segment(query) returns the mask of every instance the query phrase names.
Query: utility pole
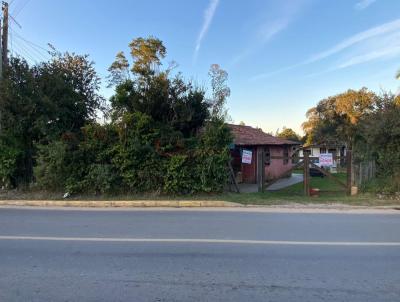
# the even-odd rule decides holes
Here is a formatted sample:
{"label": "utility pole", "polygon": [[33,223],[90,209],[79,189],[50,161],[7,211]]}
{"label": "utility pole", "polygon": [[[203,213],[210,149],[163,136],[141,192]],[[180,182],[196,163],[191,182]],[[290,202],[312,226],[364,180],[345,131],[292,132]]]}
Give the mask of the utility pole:
{"label": "utility pole", "polygon": [[4,1],[2,2],[3,18],[3,23],[2,42],[2,55],[3,71],[6,66],[7,66],[8,62],[8,16],[9,18],[8,11],[8,3]]}
{"label": "utility pole", "polygon": [[2,47],[2,28],[1,17],[0,19],[0,83],[2,79],[3,62]]}
{"label": "utility pole", "polygon": [[[2,79],[3,65],[2,46],[2,34],[1,17],[0,19],[0,84],[2,83]],[[0,99],[0,136],[2,132],[2,103]]]}
{"label": "utility pole", "polygon": [[[1,19],[0,22],[0,75],[0,82],[2,81],[3,73],[4,70],[8,64],[8,16],[9,18],[8,9],[8,3],[4,1],[2,2],[3,22],[3,28],[1,25]],[[2,113],[1,102],[0,104],[0,135],[2,131]]]}

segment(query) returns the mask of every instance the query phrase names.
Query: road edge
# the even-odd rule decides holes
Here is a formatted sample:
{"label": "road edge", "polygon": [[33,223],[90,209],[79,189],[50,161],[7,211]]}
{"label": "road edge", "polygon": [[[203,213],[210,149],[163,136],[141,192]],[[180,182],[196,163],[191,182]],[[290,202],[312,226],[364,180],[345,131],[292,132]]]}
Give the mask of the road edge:
{"label": "road edge", "polygon": [[131,201],[127,200],[106,200],[102,201],[96,200],[0,200],[0,206],[17,206],[24,207],[22,206],[37,207],[75,207],[98,208],[112,208],[114,207],[119,208],[123,207],[132,208],[144,208],[155,207],[159,208],[166,207],[171,207],[175,208],[186,207],[243,207],[242,204],[224,201],[202,200],[135,200]]}
{"label": "road edge", "polygon": [[72,209],[83,210],[87,209],[96,210],[130,210],[181,210],[226,211],[254,212],[267,213],[323,213],[376,214],[400,214],[400,207],[396,205],[376,206],[354,206],[337,203],[327,204],[309,204],[289,203],[285,205],[245,205],[226,201],[210,200],[135,200],[131,201],[127,200],[113,201],[106,200],[102,201],[94,200],[0,200],[0,208],[35,209]]}

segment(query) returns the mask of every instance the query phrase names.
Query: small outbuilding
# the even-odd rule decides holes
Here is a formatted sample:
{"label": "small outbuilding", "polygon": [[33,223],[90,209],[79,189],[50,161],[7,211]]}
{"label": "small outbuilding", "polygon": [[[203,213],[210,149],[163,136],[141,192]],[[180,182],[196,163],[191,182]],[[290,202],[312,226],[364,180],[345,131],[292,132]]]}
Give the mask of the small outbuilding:
{"label": "small outbuilding", "polygon": [[[293,167],[293,163],[291,157],[294,151],[299,148],[300,143],[272,136],[262,131],[261,129],[248,126],[228,124],[233,136],[233,143],[231,147],[232,166],[236,179],[238,183],[257,183],[257,172],[259,168],[257,165],[258,161],[257,156],[260,152],[264,152],[265,160],[265,177],[266,181],[278,178]],[[287,159],[275,159],[272,157],[283,157]]]}

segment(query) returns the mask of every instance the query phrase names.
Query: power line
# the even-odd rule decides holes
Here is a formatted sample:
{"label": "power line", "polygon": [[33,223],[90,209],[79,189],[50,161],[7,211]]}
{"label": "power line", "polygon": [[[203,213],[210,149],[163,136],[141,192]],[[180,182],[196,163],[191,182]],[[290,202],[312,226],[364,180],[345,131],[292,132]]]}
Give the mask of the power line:
{"label": "power line", "polygon": [[47,61],[50,57],[48,53],[43,53],[45,52],[41,51],[34,47],[30,44],[23,40],[18,40],[18,42],[19,42],[27,48],[25,49],[29,49],[29,51],[33,53],[39,57],[41,57],[41,60]]}
{"label": "power line", "polygon": [[[22,2],[17,1],[17,2],[14,6],[13,4],[13,8],[11,12],[13,15],[14,13],[21,4]],[[15,1],[12,1],[8,4],[11,6],[14,2]]]}
{"label": "power line", "polygon": [[35,49],[28,47],[30,46],[22,41],[16,40],[13,42],[20,47],[18,48],[25,50],[25,52],[29,53],[31,57],[32,57],[36,60],[34,61],[47,61],[48,58],[47,58],[41,54],[36,52],[31,51]]}
{"label": "power line", "polygon": [[[15,18],[20,12],[21,14],[21,12],[30,1],[31,0],[26,0],[25,2],[21,2],[22,4],[18,6],[16,6],[12,13],[12,14]],[[18,11],[17,9],[18,7]]]}
{"label": "power line", "polygon": [[21,45],[17,44],[14,45],[15,51],[15,52],[21,56],[21,57],[30,59],[33,63],[37,64],[38,62],[37,58],[33,57],[29,52],[30,51],[26,51]]}
{"label": "power line", "polygon": [[[18,40],[20,47],[25,47],[23,48],[33,56],[33,54],[36,58],[40,58],[39,61],[45,61],[49,60],[50,57],[49,50],[48,50],[41,46],[25,38],[13,29],[11,29],[14,34],[14,37],[18,38]],[[16,43],[16,40],[14,39],[14,43]]]}
{"label": "power line", "polygon": [[[33,57],[37,58],[40,57],[39,61],[46,61],[50,58],[49,54],[50,54],[49,50],[25,38],[16,31],[10,25],[10,30],[9,35],[13,43],[17,43],[15,38],[18,38],[21,43],[18,43],[20,49],[23,48],[25,53],[29,53],[31,58]],[[13,10],[13,15],[16,16],[21,12],[24,7],[28,4],[30,0],[25,0],[25,1],[17,3]],[[16,21],[14,17],[10,15],[11,19],[21,28],[21,25]],[[11,30],[14,33],[11,36]],[[13,51],[13,49],[10,50]]]}
{"label": "power line", "polygon": [[28,43],[46,52],[47,54],[49,51],[49,50],[25,38],[14,30],[12,29],[11,29],[15,34],[18,37],[22,40],[23,40]]}

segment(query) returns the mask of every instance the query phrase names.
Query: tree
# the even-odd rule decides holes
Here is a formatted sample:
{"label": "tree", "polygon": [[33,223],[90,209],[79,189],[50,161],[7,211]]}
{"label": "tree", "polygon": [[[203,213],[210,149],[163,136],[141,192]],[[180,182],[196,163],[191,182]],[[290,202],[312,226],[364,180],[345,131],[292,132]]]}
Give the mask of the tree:
{"label": "tree", "polygon": [[357,127],[361,118],[367,114],[373,111],[376,101],[376,95],[365,87],[357,91],[355,90],[349,90],[343,93],[322,100],[314,107],[308,110],[306,115],[308,119],[302,126],[308,137],[308,143],[332,143],[336,144],[341,143],[346,144],[350,149],[357,138]]}
{"label": "tree", "polygon": [[208,105],[204,98],[204,91],[193,86],[191,82],[186,83],[179,73],[173,78],[170,77],[170,69],[162,70],[160,68],[162,59],[164,59],[166,54],[166,49],[162,42],[153,37],[147,39],[141,38],[134,39],[130,44],[133,66],[129,71],[129,64],[122,52],[119,52],[115,61],[109,69],[112,83],[116,83],[116,93],[110,98],[112,109],[112,116],[114,121],[121,120],[125,113],[140,112],[150,117],[156,122],[165,124],[180,132],[186,137],[196,132],[199,128],[203,126],[204,122],[208,117]]}
{"label": "tree", "polygon": [[109,81],[109,83],[108,87],[111,87],[123,82],[124,82],[130,79],[130,76],[129,63],[125,56],[124,52],[121,51],[117,53],[115,60],[108,69],[108,70],[110,74],[108,77]]}
{"label": "tree", "polygon": [[[97,124],[96,119],[99,112],[107,109],[99,92],[100,80],[88,56],[54,51],[52,59],[31,67],[22,58],[11,58],[0,87],[0,109],[2,114],[0,144],[0,185],[8,187],[34,183],[37,188],[74,193],[86,193],[97,194],[121,192],[150,192],[183,193],[220,191],[224,187],[227,176],[228,147],[231,137],[222,115],[210,116],[210,104],[205,97],[205,91],[184,80],[180,73],[171,77],[171,68],[162,69],[162,62],[167,52],[161,40],[152,37],[135,39],[129,44],[131,57],[127,59],[122,51],[118,53],[115,61],[110,67],[110,84],[115,86],[115,94],[110,98],[112,118],[105,124]],[[221,112],[229,90],[226,86],[224,72],[215,72],[214,91]]]}
{"label": "tree", "polygon": [[11,57],[3,75],[3,78],[0,84],[0,93],[1,127],[0,146],[5,148],[0,148],[0,156],[1,176],[0,185],[10,185],[15,186],[20,183],[27,183],[31,182],[33,164],[34,142],[40,137],[40,129],[37,125],[37,121],[40,116],[41,108],[37,82],[37,71],[29,66],[27,62],[20,58]]}
{"label": "tree", "polygon": [[[170,76],[170,69],[161,70],[161,60],[165,58],[166,51],[161,41],[153,38],[149,41],[140,38],[133,41],[130,45],[135,50],[131,52],[133,62],[137,63],[137,68],[131,68],[132,77],[117,85],[115,94],[111,100],[113,115],[113,119],[117,124],[125,140],[117,156],[117,165],[121,170],[121,174],[126,184],[132,189],[164,191],[175,193],[187,193],[199,191],[212,191],[221,190],[226,180],[226,166],[229,154],[227,147],[230,141],[229,131],[224,122],[222,112],[224,104],[229,92],[225,84],[227,74],[215,66],[212,74],[213,102],[207,102],[204,90],[194,87],[191,82],[185,82],[179,73],[174,77]],[[138,47],[143,44],[147,47]]]}
{"label": "tree", "polygon": [[364,140],[358,150],[364,157],[374,158],[377,163],[377,170],[379,178],[379,190],[388,193],[393,194],[400,191],[400,101],[400,97],[390,93],[384,93],[378,96],[377,103],[374,111],[363,118],[360,124],[360,131]]}
{"label": "tree", "polygon": [[228,74],[225,70],[221,69],[218,64],[212,64],[209,71],[209,75],[211,79],[212,97],[210,101],[211,105],[211,116],[224,119],[226,116],[225,104],[227,99],[230,95],[230,88],[227,86]]}
{"label": "tree", "polygon": [[88,60],[88,56],[83,56],[74,54],[54,52],[51,60],[32,67],[23,59],[18,57],[12,57],[5,71],[0,90],[0,107],[2,111],[2,142],[14,148],[11,153],[10,149],[7,154],[18,154],[18,158],[14,159],[15,165],[11,176],[14,185],[27,184],[33,180],[33,168],[38,144],[47,144],[51,141],[67,137],[77,139],[81,132],[81,128],[87,124],[95,121],[99,110],[104,110],[104,100],[98,93],[100,81],[92,62]]}
{"label": "tree", "polygon": [[289,128],[283,127],[282,131],[278,132],[277,135],[278,137],[294,141],[300,141],[300,137],[293,129]]}
{"label": "tree", "polygon": [[134,63],[132,68],[132,72],[143,76],[147,76],[154,75],[161,64],[161,60],[166,57],[166,49],[161,40],[153,37],[145,38],[139,37],[141,38],[134,39],[129,45],[131,49],[131,54],[134,59]]}
{"label": "tree", "polygon": [[160,69],[162,62],[166,55],[166,49],[162,41],[153,37],[144,38],[140,37],[132,40],[129,46],[132,60],[132,64],[130,64],[123,51],[117,53],[115,60],[111,65],[108,70],[111,74],[108,76],[109,82],[109,86],[113,86],[125,83],[125,82],[133,77],[137,78],[136,84],[145,84],[153,76],[162,74],[169,71],[167,70],[163,72]]}
{"label": "tree", "polygon": [[106,109],[105,100],[99,93],[100,85],[100,79],[96,72],[93,62],[89,60],[88,55],[79,55],[72,53],[64,53],[54,52],[52,59],[48,62],[44,62],[37,67],[38,75],[38,83],[40,94],[40,98],[43,103],[42,109],[44,110],[42,119],[37,122],[42,122],[41,126],[45,134],[57,137],[67,132],[78,134],[82,127],[89,123],[95,122],[99,112],[105,112]]}
{"label": "tree", "polygon": [[[119,133],[120,141],[117,145],[114,162],[123,180],[124,186],[133,191],[163,191],[173,193],[188,193],[198,191],[213,191],[222,188],[226,177],[227,149],[229,133],[225,128],[224,122],[220,120],[218,124],[210,118],[210,103],[206,100],[204,90],[197,88],[190,82],[184,81],[180,73],[172,78],[169,68],[162,70],[161,64],[166,54],[166,49],[161,40],[151,37],[134,39],[129,45],[131,49],[131,59],[129,60],[121,53],[117,54],[117,58],[110,68],[110,83],[115,85],[115,94],[111,97],[112,123]],[[226,76],[220,69],[214,69],[215,78],[213,89],[216,100],[213,104],[222,110],[228,92],[225,86]],[[133,62],[130,69],[129,61]],[[217,109],[213,112],[217,115]]]}

